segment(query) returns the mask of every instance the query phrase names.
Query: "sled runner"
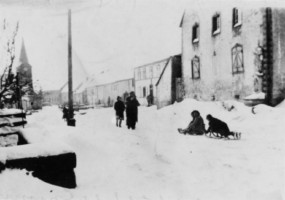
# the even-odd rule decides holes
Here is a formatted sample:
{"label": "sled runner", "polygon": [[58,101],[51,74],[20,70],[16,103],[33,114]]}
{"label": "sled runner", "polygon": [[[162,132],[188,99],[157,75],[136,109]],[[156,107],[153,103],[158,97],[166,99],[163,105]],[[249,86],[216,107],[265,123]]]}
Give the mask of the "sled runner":
{"label": "sled runner", "polygon": [[[227,136],[227,137],[222,135],[218,133],[213,132],[209,132],[208,135],[206,132],[205,136],[210,137],[208,138],[220,139],[224,138],[225,139],[240,140],[241,138],[241,132],[231,132],[231,135]],[[231,136],[233,137],[230,137]]]}

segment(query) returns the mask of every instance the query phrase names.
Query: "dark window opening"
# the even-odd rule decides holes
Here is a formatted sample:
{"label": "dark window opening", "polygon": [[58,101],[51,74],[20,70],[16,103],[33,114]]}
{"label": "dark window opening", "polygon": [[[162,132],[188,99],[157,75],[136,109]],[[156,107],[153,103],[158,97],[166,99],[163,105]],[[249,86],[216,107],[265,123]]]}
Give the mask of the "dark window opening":
{"label": "dark window opening", "polygon": [[192,42],[194,43],[198,43],[199,41],[199,25],[197,24],[195,24],[192,29]]}
{"label": "dark window opening", "polygon": [[146,97],[146,87],[143,87],[143,97]]}
{"label": "dark window opening", "polygon": [[215,35],[219,33],[220,33],[220,16],[219,14],[215,14],[217,15],[213,16],[212,21],[212,34]]}
{"label": "dark window opening", "polygon": [[239,9],[235,8],[233,8],[233,20],[232,18],[233,22],[233,28],[237,27],[241,25],[241,13]]}

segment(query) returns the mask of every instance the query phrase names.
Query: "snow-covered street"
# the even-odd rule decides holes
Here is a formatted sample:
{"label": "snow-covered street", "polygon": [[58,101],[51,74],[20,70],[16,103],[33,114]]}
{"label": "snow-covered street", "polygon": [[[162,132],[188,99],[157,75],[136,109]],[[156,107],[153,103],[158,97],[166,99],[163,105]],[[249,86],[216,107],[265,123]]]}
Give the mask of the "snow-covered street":
{"label": "snow-covered street", "polygon": [[[85,111],[76,112],[76,127],[68,127],[62,119],[62,111],[56,107],[45,107],[39,112],[27,117],[28,124],[23,130],[35,143],[48,140],[55,141],[63,141],[73,149],[77,156],[76,178],[78,187],[74,189],[66,189],[48,184],[34,177],[23,170],[4,170],[0,175],[0,199],[69,199],[122,200],[126,199],[135,200],[168,200],[187,200],[191,199],[200,200],[236,200],[280,200],[285,198],[285,169],[284,138],[285,122],[284,117],[285,107],[283,106],[273,108],[263,105],[256,106],[253,114],[251,108],[235,101],[217,102],[200,102],[191,99],[187,99],[182,102],[157,110],[155,106],[149,107],[139,107],[139,120],[136,130],[128,130],[125,125],[121,128],[115,127],[115,114],[113,108],[90,109]],[[212,139],[205,136],[193,136],[178,134],[177,129],[186,127],[191,119],[190,112],[195,109],[199,110],[207,126],[206,114],[210,114],[227,122],[231,130],[242,132],[241,140]]]}

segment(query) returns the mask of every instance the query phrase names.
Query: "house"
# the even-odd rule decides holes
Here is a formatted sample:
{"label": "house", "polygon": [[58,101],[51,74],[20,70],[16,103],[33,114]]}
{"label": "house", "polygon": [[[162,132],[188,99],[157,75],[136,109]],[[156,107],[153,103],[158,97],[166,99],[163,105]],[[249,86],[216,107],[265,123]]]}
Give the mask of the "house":
{"label": "house", "polygon": [[181,87],[181,79],[182,75],[181,66],[181,55],[174,55],[176,56],[171,56],[168,60],[155,86],[156,86],[156,94],[157,98],[156,102],[157,108],[159,108],[172,104],[176,101],[180,101],[182,100]]}
{"label": "house", "polygon": [[112,98],[115,102],[117,98],[119,95],[125,101],[131,91],[134,91],[134,79],[132,78],[127,78],[129,79],[120,80],[112,83],[111,89],[112,95],[113,93]]}
{"label": "house", "polygon": [[89,105],[95,106],[96,90],[96,86],[97,82],[95,78],[94,77],[90,77],[88,83],[86,85],[86,96],[88,104]]}
{"label": "house", "polygon": [[46,90],[48,91],[43,91],[43,103],[51,105],[60,105],[60,90]]}
{"label": "house", "polygon": [[115,82],[101,84],[97,84],[92,87],[89,87],[87,91],[88,91],[87,96],[91,97],[95,104],[95,105],[99,105],[107,107],[113,106],[116,101],[118,96],[122,97],[124,101],[132,90],[133,92],[134,90],[134,79],[132,78],[127,78],[127,79],[115,81]]}
{"label": "house", "polygon": [[[77,83],[73,89],[73,93],[72,91],[73,97],[72,95],[73,99],[73,104],[81,104],[82,102],[82,94],[80,89],[80,92],[78,92],[81,87],[83,84],[83,82],[78,82],[80,83]],[[60,104],[68,104],[69,98],[68,88],[68,84],[66,82],[61,88],[59,91],[60,91]]]}
{"label": "house", "polygon": [[162,60],[151,63],[134,68],[135,91],[137,98],[141,105],[147,105],[147,101],[146,99],[149,94],[153,95],[154,103],[156,102],[156,88],[154,87],[157,82],[162,71],[166,65],[169,59],[170,58],[167,58]]}
{"label": "house", "polygon": [[264,7],[248,4],[244,6],[226,4],[222,6],[218,5],[208,4],[201,6],[192,4],[190,9],[185,10],[180,25],[182,29],[182,75],[183,79],[185,96],[199,99],[210,100],[236,99],[247,100],[254,96],[261,102],[271,105],[275,105],[282,100],[282,94],[284,97],[285,79],[285,57],[283,56],[285,52],[285,9]]}

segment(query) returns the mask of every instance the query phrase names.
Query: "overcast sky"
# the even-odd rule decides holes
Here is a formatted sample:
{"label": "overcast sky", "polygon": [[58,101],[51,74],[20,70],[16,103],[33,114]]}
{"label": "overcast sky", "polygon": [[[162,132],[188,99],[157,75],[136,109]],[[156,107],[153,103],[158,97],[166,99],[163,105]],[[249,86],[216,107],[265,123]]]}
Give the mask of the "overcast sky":
{"label": "overcast sky", "polygon": [[4,17],[8,21],[19,20],[20,26],[17,43],[18,53],[20,48],[21,40],[23,37],[25,43],[28,59],[33,68],[34,81],[38,79],[43,89],[57,89],[62,86],[67,79],[67,11],[70,7],[72,11],[72,30],[73,54],[74,78],[78,80],[93,74],[101,81],[100,74],[109,81],[113,75],[114,80],[123,79],[132,76],[134,67],[159,60],[173,55],[181,53],[181,32],[179,25],[183,12],[184,8],[187,3],[183,0],[178,1],[166,0],[63,0],[8,0],[4,1],[0,1],[1,8],[0,12],[1,22]]}
{"label": "overcast sky", "polygon": [[[0,21],[1,25],[4,18],[9,22],[14,20],[19,20],[20,26],[17,42],[17,50],[20,50],[21,39],[23,38],[26,46],[27,54],[29,61],[33,68],[33,74],[34,80],[39,80],[40,84],[44,90],[53,89],[59,89],[67,80],[67,11],[70,7],[72,11],[72,30],[73,52],[73,61],[75,85],[88,75],[94,74],[98,81],[109,81],[127,78],[133,75],[132,68],[145,64],[166,58],[172,55],[181,53],[181,30],[179,26],[184,10],[192,5],[201,6],[218,4],[222,6],[227,0],[221,1],[193,0],[81,0],[0,0]],[[269,2],[264,0],[260,2]]]}

